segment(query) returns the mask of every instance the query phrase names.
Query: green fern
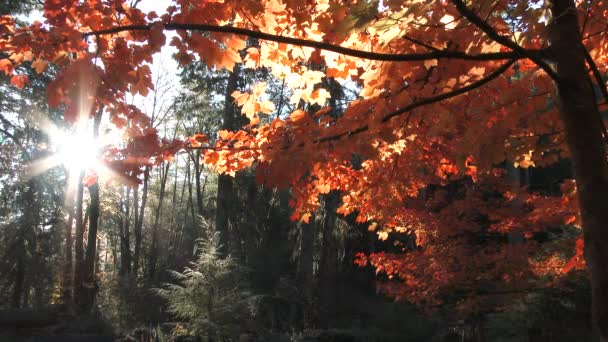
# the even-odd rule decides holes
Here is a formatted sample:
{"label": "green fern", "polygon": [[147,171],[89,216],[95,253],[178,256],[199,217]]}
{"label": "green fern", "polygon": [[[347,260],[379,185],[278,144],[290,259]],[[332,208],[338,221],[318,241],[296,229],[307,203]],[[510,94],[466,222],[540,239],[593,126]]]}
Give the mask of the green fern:
{"label": "green fern", "polygon": [[173,270],[172,276],[176,283],[164,283],[162,287],[154,291],[167,301],[169,311],[178,319],[186,323],[192,334],[208,340],[219,341],[228,341],[233,340],[246,331],[247,327],[253,316],[257,297],[249,289],[246,279],[246,271],[230,256],[222,257],[220,253],[219,234],[208,229],[208,235],[199,241],[199,255],[197,261],[180,273]]}

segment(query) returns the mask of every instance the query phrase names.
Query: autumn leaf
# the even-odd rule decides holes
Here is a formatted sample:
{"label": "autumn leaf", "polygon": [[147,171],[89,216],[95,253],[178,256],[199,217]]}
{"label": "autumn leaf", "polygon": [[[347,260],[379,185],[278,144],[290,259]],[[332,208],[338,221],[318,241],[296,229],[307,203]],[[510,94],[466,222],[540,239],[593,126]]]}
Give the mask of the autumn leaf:
{"label": "autumn leaf", "polygon": [[20,89],[23,89],[28,83],[29,85],[29,77],[26,75],[13,75],[10,80],[10,83],[14,86]]}
{"label": "autumn leaf", "polygon": [[48,63],[45,61],[40,59],[36,59],[32,64],[32,66],[36,72],[38,74],[39,74],[45,71]]}
{"label": "autumn leaf", "polygon": [[3,71],[5,75],[10,75],[13,71],[13,65],[10,59],[4,58],[5,59],[0,59],[0,71]]}
{"label": "autumn leaf", "polygon": [[201,144],[208,142],[208,139],[206,135],[199,133],[198,133],[193,136],[189,137],[188,136],[188,141],[192,147],[199,147],[203,145]]}
{"label": "autumn leaf", "polygon": [[88,187],[90,187],[97,183],[98,178],[97,175],[93,174],[90,174],[83,177],[82,182],[82,184]]}

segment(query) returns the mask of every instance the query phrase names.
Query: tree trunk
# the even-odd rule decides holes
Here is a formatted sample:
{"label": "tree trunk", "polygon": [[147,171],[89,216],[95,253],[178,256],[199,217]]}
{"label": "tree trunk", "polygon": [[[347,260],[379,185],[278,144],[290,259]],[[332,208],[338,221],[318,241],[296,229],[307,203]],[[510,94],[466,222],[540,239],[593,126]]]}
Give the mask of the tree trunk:
{"label": "tree trunk", "polygon": [[119,275],[129,275],[131,271],[130,228],[130,188],[127,187],[125,197],[122,201],[123,205],[121,208],[121,216],[125,215],[120,221],[120,237],[121,265],[119,271]]}
{"label": "tree trunk", "polygon": [[[138,271],[139,271],[142,237],[142,231],[144,219],[144,213],[147,201],[148,188],[149,174],[149,169],[150,168],[146,167],[144,173],[143,185],[142,194],[142,199],[140,204],[139,201],[139,189],[136,190],[134,196],[134,204],[135,216],[137,217],[136,222],[134,229],[135,242],[133,260],[133,266],[132,271],[134,279],[137,279]],[[137,211],[139,206],[139,212]]]}
{"label": "tree trunk", "polygon": [[320,264],[319,277],[319,295],[321,307],[320,314],[320,320],[323,327],[327,328],[332,326],[332,320],[335,315],[336,299],[336,291],[337,257],[337,249],[335,236],[336,232],[336,210],[338,206],[339,197],[337,192],[333,192],[324,196],[324,200],[322,230],[322,243]]}
{"label": "tree trunk", "polygon": [[156,269],[158,257],[159,249],[158,245],[159,233],[158,231],[159,227],[159,220],[161,215],[163,200],[164,199],[166,182],[168,176],[170,163],[166,161],[166,165],[163,169],[161,166],[161,186],[159,196],[159,201],[156,210],[154,223],[152,231],[152,239],[148,261],[149,261],[148,266],[149,273],[148,274],[148,279],[152,281],[156,278]]}
{"label": "tree trunk", "polygon": [[297,277],[300,290],[308,304],[312,303],[313,285],[313,263],[314,245],[315,225],[316,227],[315,215],[313,214],[309,219],[309,223],[302,223],[301,226],[300,254]]}
{"label": "tree trunk", "polygon": [[[78,286],[80,287],[78,302],[80,309],[86,312],[90,311],[93,307],[98,286],[96,281],[95,264],[97,257],[97,237],[100,209],[99,180],[88,187],[90,200],[88,213],[89,219],[88,233],[86,251],[82,272],[82,277],[81,282]],[[94,118],[93,131],[94,138],[99,137],[99,127],[103,111],[103,107],[98,109]]]}
{"label": "tree trunk", "polygon": [[[220,236],[220,252],[223,256],[229,253],[228,242],[229,230],[234,227],[230,227],[230,223],[231,208],[234,200],[233,177],[221,173],[218,177],[216,212],[216,229]],[[222,128],[228,130],[234,130],[238,128],[236,117],[237,113],[231,94],[238,88],[238,64],[229,76],[225,96],[225,106],[223,116],[223,121]]]}
{"label": "tree trunk", "polygon": [[593,87],[585,63],[585,52],[582,44],[575,5],[573,0],[555,0],[551,2],[552,21],[548,30],[552,56],[556,64],[556,72],[558,78],[555,82],[559,97],[559,108],[566,132],[568,146],[573,162],[584,234],[585,256],[589,272],[592,292],[592,309],[594,324],[598,331],[602,342],[608,342],[608,202],[605,197],[608,192],[608,167],[604,141],[602,137],[603,127]]}
{"label": "tree trunk", "polygon": [[195,169],[194,177],[195,175],[195,180],[197,199],[197,214],[202,217],[203,213],[203,187],[201,187],[201,178],[202,170],[200,150],[197,150],[193,156]]}
{"label": "tree trunk", "polygon": [[92,308],[94,303],[97,287],[95,276],[95,262],[97,255],[96,251],[97,247],[97,237],[99,213],[99,187],[97,182],[89,187],[90,202],[89,209],[89,222],[87,242],[85,257],[82,271],[83,275],[78,298],[80,308],[84,311],[90,311]]}
{"label": "tree trunk", "polygon": [[[63,275],[62,284],[62,298],[65,303],[72,301],[73,275],[73,257],[72,253],[73,243],[72,235],[73,221],[74,216],[73,211],[74,211],[72,206],[66,206],[66,208],[69,212],[67,221],[65,224],[65,255]],[[70,204],[73,204],[72,201],[69,201]],[[70,196],[69,192],[67,195]]]}
{"label": "tree trunk", "polygon": [[76,210],[75,211],[76,232],[74,240],[75,263],[74,274],[74,279],[73,283],[74,287],[74,298],[80,298],[81,287],[83,276],[84,246],[84,231],[83,208],[84,186],[83,188],[82,181],[84,177],[84,172],[81,172],[78,179],[77,186]]}
{"label": "tree trunk", "polygon": [[188,161],[187,174],[188,184],[187,182],[188,190],[188,198],[186,210],[189,211],[193,223],[189,225],[189,236],[188,238],[192,240],[187,247],[190,252],[194,257],[196,238],[198,238],[198,231],[197,226],[199,222],[198,221],[195,213],[193,191],[192,176],[190,164],[190,161]]}

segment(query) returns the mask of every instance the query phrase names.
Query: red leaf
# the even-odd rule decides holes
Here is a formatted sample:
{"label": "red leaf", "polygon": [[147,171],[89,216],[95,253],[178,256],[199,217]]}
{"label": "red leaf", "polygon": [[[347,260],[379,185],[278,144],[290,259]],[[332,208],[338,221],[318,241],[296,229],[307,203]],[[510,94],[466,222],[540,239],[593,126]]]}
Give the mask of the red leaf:
{"label": "red leaf", "polygon": [[29,84],[29,77],[26,75],[13,75],[10,81],[11,84],[16,87],[20,89],[22,89],[26,86],[25,85]]}
{"label": "red leaf", "polygon": [[96,183],[97,183],[98,178],[96,175],[92,174],[85,176],[82,181],[82,184],[88,187],[90,187]]}

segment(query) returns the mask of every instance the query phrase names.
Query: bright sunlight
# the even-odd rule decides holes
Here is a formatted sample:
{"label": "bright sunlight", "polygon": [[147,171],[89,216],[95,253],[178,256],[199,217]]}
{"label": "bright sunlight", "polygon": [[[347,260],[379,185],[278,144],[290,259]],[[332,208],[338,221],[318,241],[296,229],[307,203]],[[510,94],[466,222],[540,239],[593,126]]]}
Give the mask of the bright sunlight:
{"label": "bright sunlight", "polygon": [[97,174],[99,176],[111,176],[111,170],[107,168],[101,160],[101,155],[105,146],[117,144],[123,136],[119,130],[109,130],[95,139],[90,120],[82,118],[72,129],[65,129],[59,128],[54,124],[47,121],[42,126],[49,139],[49,145],[48,147],[49,155],[34,162],[30,166],[30,174],[33,176],[40,174],[52,168],[59,166],[65,167],[69,174],[71,179],[76,179],[81,172]]}
{"label": "bright sunlight", "polygon": [[94,138],[91,133],[85,127],[81,128],[79,125],[74,132],[62,131],[57,132],[56,136],[51,138],[55,140],[56,148],[56,152],[55,157],[59,163],[63,164],[71,173],[89,169],[97,169],[98,159],[97,155],[99,150],[103,147],[100,139]]}

